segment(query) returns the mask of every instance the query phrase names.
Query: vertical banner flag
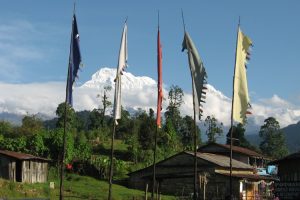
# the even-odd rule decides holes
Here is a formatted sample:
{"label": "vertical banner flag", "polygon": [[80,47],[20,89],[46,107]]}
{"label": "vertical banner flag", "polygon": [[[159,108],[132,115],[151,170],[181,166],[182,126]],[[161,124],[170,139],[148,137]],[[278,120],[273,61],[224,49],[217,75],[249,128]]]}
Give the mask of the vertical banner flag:
{"label": "vertical banner flag", "polygon": [[161,128],[161,119],[162,101],[163,97],[162,84],[162,49],[160,41],[160,32],[158,27],[157,42],[157,61],[158,79],[158,88],[157,105],[157,119],[156,124],[157,122],[157,127]]}
{"label": "vertical banner flag", "polygon": [[198,115],[199,119],[201,118],[203,110],[201,108],[201,103],[205,102],[206,101],[202,100],[206,98],[205,94],[206,94],[205,90],[207,89],[204,84],[206,84],[207,73],[206,72],[203,63],[195,46],[192,40],[187,32],[185,32],[184,39],[182,45],[182,51],[187,50],[189,65],[192,77],[194,91],[192,92],[194,93],[195,105],[196,114]]}
{"label": "vertical banner flag", "polygon": [[250,105],[250,101],[248,93],[248,89],[246,72],[246,68],[247,60],[249,60],[250,56],[249,49],[250,51],[250,46],[252,46],[252,42],[250,38],[243,34],[239,27],[238,31],[236,53],[236,61],[235,65],[234,82],[234,87],[233,106],[232,110],[233,114],[233,120],[234,120],[240,123],[245,124],[246,120],[246,114],[252,114],[247,109],[251,107]]}
{"label": "vertical banner flag", "polygon": [[67,86],[67,90],[66,99],[67,103],[71,105],[72,107],[73,102],[72,98],[73,82],[74,84],[76,77],[77,79],[77,75],[80,65],[81,61],[81,57],[79,45],[79,35],[78,31],[76,17],[74,13],[73,17],[72,26],[71,41],[70,45],[69,64],[68,69]]}
{"label": "vertical banner flag", "polygon": [[116,125],[118,124],[117,120],[121,118],[121,77],[123,73],[123,72],[127,66],[128,53],[127,48],[127,25],[125,21],[125,23],[122,35],[120,48],[119,55],[118,65],[117,70],[115,81],[115,87],[114,106],[114,118]]}

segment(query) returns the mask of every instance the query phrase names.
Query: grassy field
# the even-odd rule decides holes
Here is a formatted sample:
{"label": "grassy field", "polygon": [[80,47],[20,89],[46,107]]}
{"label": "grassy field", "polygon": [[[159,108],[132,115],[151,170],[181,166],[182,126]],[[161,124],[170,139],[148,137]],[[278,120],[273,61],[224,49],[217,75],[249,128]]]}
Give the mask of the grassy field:
{"label": "grassy field", "polygon": [[[72,200],[81,199],[96,200],[107,199],[108,191],[108,186],[107,182],[98,180],[90,177],[75,175],[77,174],[68,174],[64,182],[65,188],[65,200]],[[59,199],[59,184],[58,180],[55,180],[55,189],[49,189],[49,183],[28,184],[11,182],[6,180],[0,179],[0,198],[11,199],[38,198],[51,199]],[[140,200],[144,199],[144,192],[142,191],[129,189],[123,186],[117,185],[113,185],[113,200]],[[176,197],[167,196],[163,196],[162,199],[165,200],[172,200]],[[150,200],[150,192],[148,195]]]}
{"label": "grassy field", "polygon": [[[58,173],[56,168],[51,167],[49,170],[48,181],[47,183],[40,183],[32,184],[13,182],[4,179],[0,179],[0,200],[5,199],[5,200],[38,199],[49,199],[54,200],[59,199],[59,184]],[[75,174],[67,174],[64,180],[64,200],[74,200],[78,199],[85,200],[98,200],[107,199],[108,193],[108,183],[88,176],[82,176]],[[145,200],[144,191],[129,189],[123,186],[114,184],[113,187],[112,194],[113,200]],[[115,140],[115,156],[119,159],[124,161],[130,164],[130,162],[126,161],[128,156],[127,145],[120,140]],[[110,153],[110,142],[102,143],[102,147],[94,152],[99,155],[103,155],[108,156]],[[161,200],[174,200],[177,198],[170,196],[162,196]],[[54,189],[50,189],[50,182],[54,182],[55,187]],[[135,168],[138,169],[143,167],[135,163]],[[151,190],[148,194],[148,199],[150,200]]]}

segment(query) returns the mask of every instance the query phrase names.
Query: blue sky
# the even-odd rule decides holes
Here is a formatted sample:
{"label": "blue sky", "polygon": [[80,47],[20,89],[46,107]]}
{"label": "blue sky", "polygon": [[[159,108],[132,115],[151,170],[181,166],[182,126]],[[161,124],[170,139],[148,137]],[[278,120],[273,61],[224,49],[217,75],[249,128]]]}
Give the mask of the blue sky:
{"label": "blue sky", "polygon": [[[157,12],[160,11],[160,26],[163,51],[163,75],[164,83],[169,86],[173,84],[178,85],[188,92],[191,91],[191,82],[186,53],[181,53],[181,45],[183,37],[183,30],[181,14],[183,8],[187,30],[197,47],[205,65],[208,75],[208,82],[227,96],[231,97],[237,26],[239,15],[241,19],[241,29],[253,40],[254,46],[250,62],[248,66],[248,82],[251,99],[255,101],[269,98],[276,95],[296,105],[300,105],[299,63],[300,49],[300,1],[296,0],[282,1],[261,0],[247,1],[236,0],[222,1],[213,0],[201,1],[197,0],[183,1],[176,0],[170,1],[153,0],[149,1],[134,0],[126,1],[116,1],[76,0],[76,12],[80,38],[81,50],[84,66],[79,75],[78,86],[90,79],[92,74],[102,67],[116,67],[122,28],[126,17],[128,17],[128,35],[129,67],[127,71],[140,76],[148,76],[156,80],[156,52]],[[52,0],[48,1],[28,0],[24,1],[10,0],[1,0],[0,15],[0,82],[18,84],[55,81],[65,81],[66,77],[73,6],[73,1]]]}

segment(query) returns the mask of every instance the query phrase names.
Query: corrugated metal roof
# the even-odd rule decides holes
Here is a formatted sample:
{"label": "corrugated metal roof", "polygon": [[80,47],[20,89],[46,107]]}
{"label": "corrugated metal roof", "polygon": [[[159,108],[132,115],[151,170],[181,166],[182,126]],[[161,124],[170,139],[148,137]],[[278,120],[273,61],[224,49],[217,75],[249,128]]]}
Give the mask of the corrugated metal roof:
{"label": "corrugated metal roof", "polygon": [[45,158],[39,157],[29,154],[22,153],[18,152],[16,152],[5,150],[0,150],[0,154],[10,157],[21,160],[37,160],[50,161],[50,160]]}
{"label": "corrugated metal roof", "polygon": [[[250,156],[265,158],[267,157],[263,155],[252,150],[245,148],[237,146],[232,146],[232,150],[235,152],[237,152]],[[228,150],[230,150],[230,145],[215,143],[210,143],[208,144],[203,146],[198,149],[198,150],[202,150],[204,148],[208,146],[215,145],[222,147]]]}
{"label": "corrugated metal roof", "polygon": [[[226,167],[226,168],[230,167],[230,157],[216,154],[209,153],[205,153],[197,152],[197,157],[199,158],[215,164],[221,167]],[[253,167],[252,166],[236,160],[234,159],[232,159],[232,166],[233,168],[246,169],[253,169]],[[192,152],[185,152],[187,153],[193,156],[194,156],[194,153]]]}

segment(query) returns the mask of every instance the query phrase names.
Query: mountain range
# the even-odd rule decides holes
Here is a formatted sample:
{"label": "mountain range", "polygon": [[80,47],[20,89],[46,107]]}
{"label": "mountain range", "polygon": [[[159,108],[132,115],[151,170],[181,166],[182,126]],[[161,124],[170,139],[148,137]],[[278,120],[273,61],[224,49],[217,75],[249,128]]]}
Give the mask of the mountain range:
{"label": "mountain range", "polygon": [[[55,117],[55,111],[58,104],[64,101],[65,83],[61,82],[36,83],[22,84],[8,84],[0,82],[0,114],[0,118],[20,124],[22,116],[29,114],[35,114],[37,113],[47,119]],[[275,117],[280,123],[281,127],[286,127],[287,132],[291,131],[287,126],[291,124],[296,124],[300,119],[300,110],[286,101],[275,95],[269,99],[262,99],[252,103],[252,114],[248,119],[246,130],[247,135],[258,133],[260,127],[265,119],[271,116]],[[156,110],[157,82],[152,78],[145,76],[136,76],[128,72],[124,72],[122,79],[122,106],[126,109],[134,112],[139,109],[147,110],[150,108]],[[75,86],[73,92],[74,106],[75,111],[92,110],[101,106],[101,99],[97,97],[103,95],[105,86],[111,86],[112,90],[107,93],[110,101],[113,101],[114,91],[114,82],[116,70],[111,68],[103,67],[93,74],[91,78],[80,86]],[[214,115],[216,119],[224,124],[224,134],[226,134],[230,125],[231,103],[231,99],[218,90],[213,85],[207,84],[207,91],[206,102],[203,107],[204,115],[202,121],[208,116]],[[183,99],[184,103],[181,107],[181,114],[191,116],[193,112],[191,93],[184,91],[184,95]],[[168,105],[168,91],[169,85],[163,84],[164,99],[162,107],[163,107],[163,113]],[[298,125],[296,128],[292,128],[293,132],[296,132]]]}
{"label": "mountain range", "polygon": [[[65,82],[51,82],[19,84],[8,84],[0,82],[0,112],[22,115],[40,113],[46,116],[54,117],[56,108],[58,104],[64,101]],[[122,106],[129,110],[136,110],[140,108],[146,110],[150,108],[156,110],[157,82],[152,78],[145,76],[136,76],[129,72],[124,72],[122,79]],[[91,110],[100,106],[101,101],[97,96],[103,94],[103,88],[110,85],[112,89],[108,94],[110,101],[113,101],[114,87],[114,82],[116,70],[111,68],[103,67],[93,74],[91,78],[80,86],[75,86],[73,91],[74,101],[74,109],[78,111],[83,110]],[[300,120],[300,111],[290,106],[287,102],[275,95],[275,96],[269,99],[260,100],[256,102],[252,102],[253,111],[253,115],[248,118],[247,132],[257,131],[267,117],[272,116],[276,118],[280,123],[282,127],[296,123]],[[226,126],[230,126],[231,99],[208,83],[207,88],[208,88],[206,102],[203,109],[204,113],[203,120],[207,116],[214,116]],[[191,92],[185,92],[183,99],[184,103],[181,108],[182,115],[192,115],[193,111],[192,104],[192,97]],[[164,92],[163,112],[168,105],[168,91],[169,85],[163,84],[163,94]]]}

